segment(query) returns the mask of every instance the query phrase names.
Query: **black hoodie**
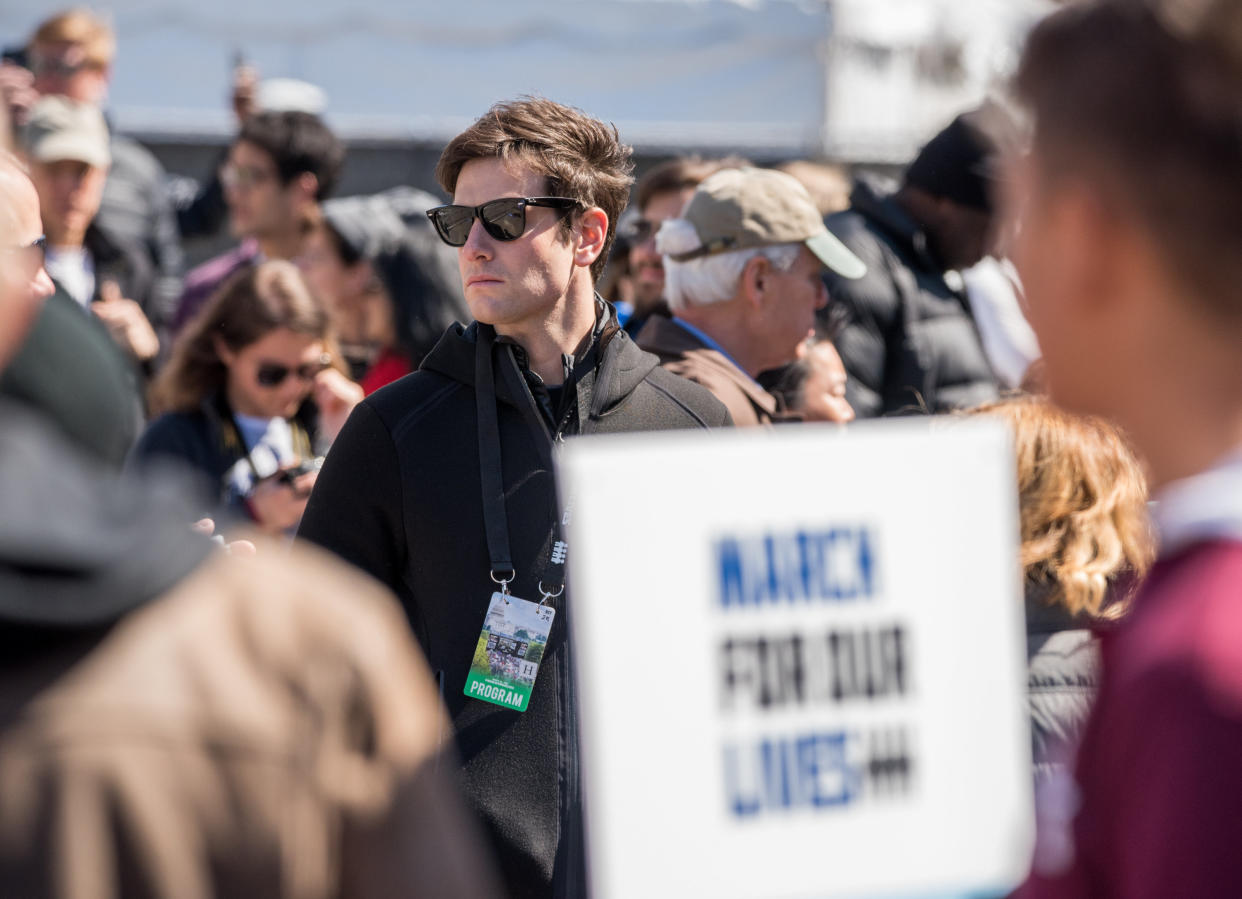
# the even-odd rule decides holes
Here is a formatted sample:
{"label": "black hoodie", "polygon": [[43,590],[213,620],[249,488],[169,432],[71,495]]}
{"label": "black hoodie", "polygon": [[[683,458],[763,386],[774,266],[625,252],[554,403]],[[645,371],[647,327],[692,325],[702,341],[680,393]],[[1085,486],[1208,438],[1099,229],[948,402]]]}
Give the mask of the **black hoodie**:
{"label": "black hoodie", "polygon": [[466,678],[493,590],[482,508],[475,387],[476,353],[492,352],[508,530],[517,575],[510,588],[517,597],[539,600],[537,584],[551,554],[558,505],[551,471],[554,435],[716,427],[729,424],[726,410],[708,392],[661,369],[656,358],[638,349],[607,308],[588,350],[565,363],[569,374],[564,389],[547,393],[525,366],[521,347],[497,338],[489,325],[454,326],[446,332],[419,371],[374,393],[355,409],[327,457],[298,532],[367,571],[396,592],[442,689],[464,764],[463,787],[491,835],[503,876],[513,898],[585,896],[577,736],[567,619],[572,610],[564,594],[552,602],[558,611],[527,712],[519,713],[463,696]]}

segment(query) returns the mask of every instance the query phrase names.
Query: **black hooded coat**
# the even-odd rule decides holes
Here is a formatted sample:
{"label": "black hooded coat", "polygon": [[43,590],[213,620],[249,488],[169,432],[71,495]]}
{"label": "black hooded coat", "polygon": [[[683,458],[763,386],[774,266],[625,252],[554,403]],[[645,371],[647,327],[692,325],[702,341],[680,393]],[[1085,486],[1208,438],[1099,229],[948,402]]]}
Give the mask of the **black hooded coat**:
{"label": "black hooded coat", "polygon": [[507,888],[514,898],[585,896],[577,724],[568,630],[572,602],[564,593],[552,602],[557,612],[527,711],[519,713],[462,694],[494,585],[485,531],[476,393],[477,354],[492,353],[505,509],[516,577],[510,589],[517,597],[539,600],[538,585],[552,552],[558,509],[552,470],[552,446],[562,435],[714,427],[729,424],[727,411],[707,391],[660,368],[657,358],[638,349],[601,300],[603,313],[589,348],[576,359],[565,357],[566,386],[549,392],[527,367],[524,350],[480,323],[450,328],[417,372],[377,391],[357,406],[328,455],[303,518],[299,535],[330,549],[377,578],[396,592],[442,689],[464,765],[463,789],[490,834]]}

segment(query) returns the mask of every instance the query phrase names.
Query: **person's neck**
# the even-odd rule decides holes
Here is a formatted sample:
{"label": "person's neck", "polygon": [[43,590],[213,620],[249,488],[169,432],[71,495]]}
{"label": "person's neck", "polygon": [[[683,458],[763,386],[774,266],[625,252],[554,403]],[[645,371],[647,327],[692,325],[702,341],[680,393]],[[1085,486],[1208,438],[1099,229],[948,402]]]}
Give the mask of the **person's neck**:
{"label": "person's neck", "polygon": [[225,393],[228,403],[229,410],[235,415],[242,416],[249,418],[256,418],[263,419],[269,417],[246,401],[245,397],[238,394],[232,390],[227,388]]}
{"label": "person's neck", "polygon": [[512,339],[526,350],[529,367],[550,387],[560,386],[564,379],[562,360],[563,355],[574,356],[584,348],[595,326],[596,314],[593,289],[588,278],[585,288],[571,286],[570,291],[558,303],[552,314],[537,321],[495,325],[496,333]]}
{"label": "person's neck", "polygon": [[270,260],[288,260],[293,259],[301,253],[303,242],[303,230],[299,227],[295,226],[289,229],[263,235],[256,235],[256,241],[264,258]]}
{"label": "person's neck", "polygon": [[85,232],[64,230],[54,233],[49,233],[47,237],[47,245],[50,250],[58,252],[75,252],[81,250],[84,245]]}
{"label": "person's neck", "polygon": [[[1159,364],[1136,365],[1123,407],[1117,410],[1116,418],[1129,435],[1147,467],[1151,492],[1207,469],[1231,452],[1242,448],[1242,365],[1238,361],[1236,342],[1224,335],[1237,332],[1226,325],[1218,325],[1218,333],[1210,334],[1211,325],[1188,326],[1170,319],[1152,330],[1147,343],[1148,351],[1136,358],[1160,360]],[[1181,308],[1201,300],[1187,298]]]}
{"label": "person's neck", "polygon": [[677,317],[712,338],[747,375],[754,379],[760,372],[775,366],[764,355],[762,346],[758,346],[746,322],[730,309],[737,300],[732,300],[725,303],[686,308],[676,313]]}
{"label": "person's neck", "polygon": [[[1231,452],[1242,450],[1242,398],[1238,394],[1239,379],[1237,373],[1229,382],[1210,382],[1205,378],[1172,378],[1163,384],[1152,383],[1145,400],[1150,403],[1150,409],[1131,409],[1122,422],[1146,464],[1152,493],[1171,483],[1207,470]],[[1196,360],[1187,358],[1185,368],[1193,367]]]}

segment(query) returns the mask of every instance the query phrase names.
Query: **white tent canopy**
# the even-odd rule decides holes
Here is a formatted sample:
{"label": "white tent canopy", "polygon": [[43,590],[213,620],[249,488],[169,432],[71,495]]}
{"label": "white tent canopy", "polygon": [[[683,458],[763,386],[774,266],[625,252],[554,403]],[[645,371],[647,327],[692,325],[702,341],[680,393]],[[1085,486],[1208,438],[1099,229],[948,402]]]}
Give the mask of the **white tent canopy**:
{"label": "white tent canopy", "polygon": [[[900,155],[957,109],[982,97],[1000,49],[1012,55],[1015,34],[1044,1],[846,0],[827,2],[692,0],[467,0],[451,4],[426,0],[370,0],[365,5],[338,0],[217,0],[209,4],[184,0],[115,0],[110,11],[120,41],[109,105],[120,127],[131,132],[192,139],[232,132],[227,99],[233,62],[240,53],[266,77],[302,78],[324,89],[327,119],[345,136],[443,140],[499,99],[534,93],[572,104],[617,124],[626,141],[649,148],[725,148],[780,155]],[[927,58],[916,50],[930,41],[945,47],[944,58],[966,60],[936,87],[937,103],[919,99]],[[11,44],[27,36],[42,16],[28,8],[0,11],[0,31]]]}

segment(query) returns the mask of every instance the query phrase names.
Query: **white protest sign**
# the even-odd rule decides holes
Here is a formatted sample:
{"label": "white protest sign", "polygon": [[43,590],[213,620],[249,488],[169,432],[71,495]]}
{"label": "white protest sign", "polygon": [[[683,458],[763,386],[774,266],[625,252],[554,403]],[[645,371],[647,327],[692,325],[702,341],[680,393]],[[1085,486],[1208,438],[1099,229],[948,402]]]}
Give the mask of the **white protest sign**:
{"label": "white protest sign", "polygon": [[1033,833],[1014,462],[1008,434],[996,421],[877,422],[844,432],[810,426],[746,432],[648,434],[572,440],[558,458],[562,497],[573,497],[569,528],[570,620],[577,664],[591,877],[595,899],[706,896],[714,898],[939,895],[1014,886],[1026,870]]}

